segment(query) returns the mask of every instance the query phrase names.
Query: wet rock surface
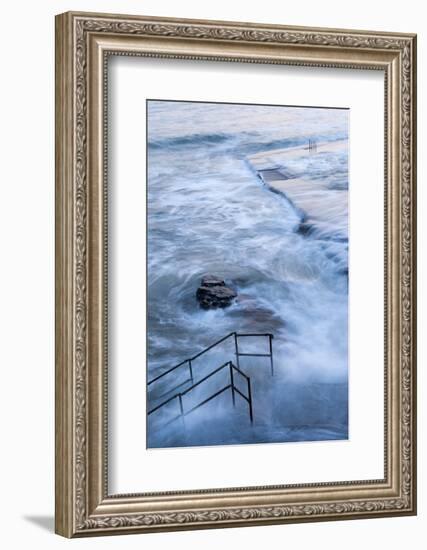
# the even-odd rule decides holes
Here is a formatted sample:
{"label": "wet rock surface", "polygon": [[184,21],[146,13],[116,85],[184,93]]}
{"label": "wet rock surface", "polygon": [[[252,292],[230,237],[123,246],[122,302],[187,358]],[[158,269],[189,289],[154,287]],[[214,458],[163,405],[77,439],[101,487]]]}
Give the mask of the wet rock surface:
{"label": "wet rock surface", "polygon": [[201,283],[196,293],[196,297],[201,307],[205,309],[218,308],[224,308],[230,305],[237,296],[237,294],[233,289],[226,285],[224,280],[214,275],[207,275],[202,278]]}
{"label": "wet rock surface", "polygon": [[257,300],[247,294],[241,293],[237,298],[236,302],[239,307],[235,312],[231,312],[231,314],[244,319],[245,325],[245,330],[252,332],[258,332],[275,331],[284,328],[285,324],[284,320],[276,315],[274,311],[258,303]]}

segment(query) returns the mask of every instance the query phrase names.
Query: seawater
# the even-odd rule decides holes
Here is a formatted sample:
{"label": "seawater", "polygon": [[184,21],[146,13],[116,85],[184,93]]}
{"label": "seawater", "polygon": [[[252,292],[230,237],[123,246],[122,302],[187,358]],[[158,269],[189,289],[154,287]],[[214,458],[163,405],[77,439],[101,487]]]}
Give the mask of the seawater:
{"label": "seawater", "polygon": [[[267,189],[247,163],[247,157],[256,153],[304,145],[310,139],[320,142],[348,139],[348,114],[347,110],[162,101],[148,101],[147,106],[148,134],[148,258],[148,354],[147,375],[148,381],[230,333],[273,333],[274,373],[272,377],[268,358],[241,357],[240,367],[251,379],[254,414],[253,425],[249,420],[247,403],[238,395],[233,408],[230,391],[224,393],[185,418],[166,424],[167,420],[180,413],[177,399],[148,417],[148,447],[159,447],[347,439],[348,432],[348,241],[335,238],[333,225],[327,237],[299,233],[300,215],[285,198]],[[326,182],[331,189],[348,189],[348,153],[346,148],[303,163],[293,160],[292,171],[300,171],[304,178]],[[204,274],[217,274],[237,290],[238,300],[226,309],[202,310],[196,299],[196,291]],[[147,393],[148,411],[175,393],[188,387],[188,369],[184,366],[151,387]],[[195,382],[226,361],[235,360],[233,338],[193,362]],[[225,369],[182,399],[187,410],[225,385],[229,376]],[[268,352],[267,338],[241,339],[241,352]],[[243,377],[235,381],[243,393],[247,390]]]}

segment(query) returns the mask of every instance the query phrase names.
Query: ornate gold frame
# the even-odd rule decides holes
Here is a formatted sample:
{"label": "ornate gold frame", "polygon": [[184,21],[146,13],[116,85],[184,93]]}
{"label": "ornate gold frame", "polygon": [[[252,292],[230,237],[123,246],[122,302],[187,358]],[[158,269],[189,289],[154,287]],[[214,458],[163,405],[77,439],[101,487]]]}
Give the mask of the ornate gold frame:
{"label": "ornate gold frame", "polygon": [[[415,198],[416,36],[409,34],[288,27],[229,22],[185,20],[103,14],[65,13],[56,17],[56,397],[56,532],[67,537],[124,533],[404,515],[416,514],[416,388],[415,384],[416,338],[416,237]],[[385,151],[386,300],[385,429],[385,479],[358,482],[311,484],[288,486],[123,495],[108,495],[106,479],[106,290],[104,282],[105,252],[105,137],[106,57],[113,54],[332,67],[365,68],[384,71],[386,136]]]}

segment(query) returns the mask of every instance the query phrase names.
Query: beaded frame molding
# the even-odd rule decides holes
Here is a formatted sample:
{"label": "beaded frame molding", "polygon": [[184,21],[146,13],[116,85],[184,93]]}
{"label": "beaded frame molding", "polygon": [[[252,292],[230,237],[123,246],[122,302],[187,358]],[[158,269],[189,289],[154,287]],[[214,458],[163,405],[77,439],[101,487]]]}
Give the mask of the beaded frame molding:
{"label": "beaded frame molding", "polygon": [[[56,16],[56,510],[56,533],[68,537],[312,521],[408,515],[416,514],[416,189],[416,36],[411,34],[324,29],[229,22],[186,20],[70,12]],[[384,111],[386,134],[384,151],[385,173],[385,366],[385,418],[384,479],[345,482],[119,495],[108,494],[107,463],[107,346],[106,213],[107,145],[106,141],[107,60],[110,55],[130,55],[247,63],[263,63],[379,70],[384,72],[385,92]]]}

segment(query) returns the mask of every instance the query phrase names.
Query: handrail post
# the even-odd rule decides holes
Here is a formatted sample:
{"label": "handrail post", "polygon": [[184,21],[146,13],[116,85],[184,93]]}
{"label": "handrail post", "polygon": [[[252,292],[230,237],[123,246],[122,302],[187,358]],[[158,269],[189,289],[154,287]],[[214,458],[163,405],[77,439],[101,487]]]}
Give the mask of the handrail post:
{"label": "handrail post", "polygon": [[189,369],[191,382],[194,383],[193,372],[191,359],[189,359],[188,362]]}
{"label": "handrail post", "polygon": [[273,358],[272,343],[272,338],[273,338],[271,334],[269,334],[269,341],[270,355],[271,371],[271,375],[274,376]]}
{"label": "handrail post", "polygon": [[235,389],[234,382],[233,369],[233,365],[231,361],[229,363],[230,374],[230,378],[232,393],[232,397],[233,407],[235,407]]}
{"label": "handrail post", "polygon": [[240,368],[239,355],[238,348],[237,333],[235,332],[234,331],[235,349],[236,359],[237,367]]}
{"label": "handrail post", "polygon": [[252,400],[251,385],[249,377],[247,378],[248,396],[248,400],[250,419],[251,423],[253,423],[253,417]]}
{"label": "handrail post", "polygon": [[182,419],[182,422],[185,427],[185,417],[184,412],[182,399],[182,395],[180,394],[178,394],[179,403],[180,411]]}

